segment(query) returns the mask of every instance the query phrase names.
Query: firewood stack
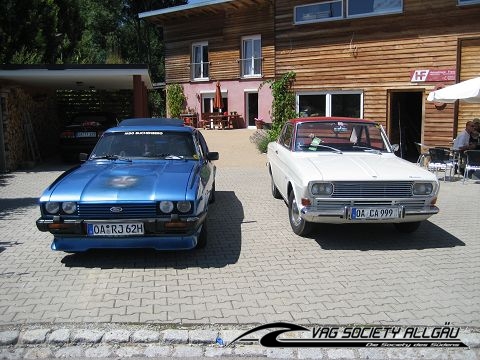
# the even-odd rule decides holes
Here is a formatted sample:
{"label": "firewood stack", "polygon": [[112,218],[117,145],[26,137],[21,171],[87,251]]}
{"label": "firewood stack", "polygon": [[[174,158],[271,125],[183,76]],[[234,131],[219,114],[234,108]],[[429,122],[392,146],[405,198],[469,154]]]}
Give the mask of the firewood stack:
{"label": "firewood stack", "polygon": [[48,115],[53,113],[50,105],[53,97],[42,96],[34,95],[35,99],[27,92],[19,88],[12,88],[8,96],[6,103],[7,109],[4,130],[5,151],[6,159],[6,168],[11,171],[27,166],[31,166],[42,158],[41,150],[49,149],[48,144],[49,140],[56,139],[56,131],[49,132]]}

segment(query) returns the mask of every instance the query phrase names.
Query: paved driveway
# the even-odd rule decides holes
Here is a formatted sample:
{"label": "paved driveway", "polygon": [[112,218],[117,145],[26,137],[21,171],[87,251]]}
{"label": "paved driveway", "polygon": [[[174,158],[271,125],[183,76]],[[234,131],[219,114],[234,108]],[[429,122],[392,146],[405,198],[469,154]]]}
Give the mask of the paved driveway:
{"label": "paved driveway", "polygon": [[204,250],[179,252],[127,251],[96,251],[73,255],[49,250],[52,235],[37,231],[35,221],[39,214],[36,201],[42,190],[67,167],[60,164],[43,165],[32,170],[0,175],[0,326],[43,323],[81,323],[224,324],[241,325],[283,321],[301,324],[344,324],[431,325],[480,326],[480,210],[480,184],[471,181],[466,186],[460,182],[442,183],[438,204],[442,212],[423,224],[415,234],[407,235],[396,233],[391,225],[318,226],[317,235],[309,238],[297,237],[289,228],[286,204],[271,197],[265,155],[259,154],[249,140],[250,130],[218,131],[204,131],[211,150],[220,151],[217,180],[217,200],[210,212],[208,245]]}

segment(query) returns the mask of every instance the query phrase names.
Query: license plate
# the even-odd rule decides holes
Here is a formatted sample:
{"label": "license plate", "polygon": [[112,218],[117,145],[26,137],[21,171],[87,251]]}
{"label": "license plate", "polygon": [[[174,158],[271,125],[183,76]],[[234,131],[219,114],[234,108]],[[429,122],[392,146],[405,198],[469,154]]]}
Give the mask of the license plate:
{"label": "license plate", "polygon": [[350,208],[350,219],[354,220],[363,219],[386,219],[399,218],[400,210],[398,207],[375,207],[373,208]]}
{"label": "license plate", "polygon": [[77,138],[94,137],[98,136],[96,132],[77,132],[76,135]]}
{"label": "license plate", "polygon": [[127,236],[144,235],[144,223],[87,223],[87,234],[90,236]]}

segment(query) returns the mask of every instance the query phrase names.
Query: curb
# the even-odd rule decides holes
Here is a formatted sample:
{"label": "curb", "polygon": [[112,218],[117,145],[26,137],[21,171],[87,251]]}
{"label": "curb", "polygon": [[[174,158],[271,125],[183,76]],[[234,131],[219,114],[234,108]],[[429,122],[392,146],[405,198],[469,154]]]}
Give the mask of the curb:
{"label": "curb", "polygon": [[38,326],[0,327],[0,359],[8,360],[19,359],[86,358],[136,357],[159,358],[189,358],[236,357],[286,359],[399,359],[411,358],[434,359],[480,359],[480,329],[461,328],[459,338],[470,348],[462,349],[440,348],[397,349],[337,348],[267,348],[255,343],[245,345],[236,344],[227,348],[231,341],[251,328],[234,326],[219,328],[190,326],[171,328],[160,326],[145,326],[106,324],[93,324],[80,328],[67,324],[53,327]]}

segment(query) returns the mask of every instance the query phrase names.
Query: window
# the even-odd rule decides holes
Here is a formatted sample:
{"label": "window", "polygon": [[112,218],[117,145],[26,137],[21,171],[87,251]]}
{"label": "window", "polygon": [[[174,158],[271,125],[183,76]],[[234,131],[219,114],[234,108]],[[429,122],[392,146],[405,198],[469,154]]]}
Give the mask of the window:
{"label": "window", "polygon": [[458,0],[458,5],[465,5],[476,4],[480,4],[480,0]]}
{"label": "window", "polygon": [[288,149],[292,148],[291,147],[292,138],[293,132],[293,126],[289,123],[287,123],[284,128],[280,138],[279,140],[280,144],[284,146]]}
{"label": "window", "polygon": [[197,43],[192,45],[192,78],[195,80],[204,80],[209,78],[209,72],[208,49],[208,43],[204,42],[205,43]]}
{"label": "window", "polygon": [[298,109],[297,110],[301,117],[322,116],[337,116],[344,117],[361,118],[363,110],[362,105],[362,94],[358,92],[330,92],[325,93],[304,93],[297,94]]}
{"label": "window", "polygon": [[262,75],[261,39],[260,36],[253,36],[255,37],[242,38],[242,48],[241,71],[241,77],[258,77]]}
{"label": "window", "polygon": [[403,5],[401,0],[364,0],[360,1],[356,0],[347,0],[347,8],[348,10],[347,17],[362,16],[379,15],[402,12]]}
{"label": "window", "polygon": [[[332,1],[325,1],[307,5],[297,6],[294,9],[294,20],[295,24],[300,24],[343,19],[348,18],[372,16],[383,15],[395,13],[401,13],[403,10],[403,0],[336,0]],[[480,2],[480,0],[457,0],[461,2]],[[346,12],[342,9],[347,9]]]}
{"label": "window", "polygon": [[321,3],[312,4],[300,6],[295,7],[294,11],[295,15],[295,23],[305,23],[323,21],[343,18],[343,4],[342,0],[338,0],[336,1],[332,1]]}

